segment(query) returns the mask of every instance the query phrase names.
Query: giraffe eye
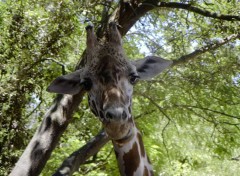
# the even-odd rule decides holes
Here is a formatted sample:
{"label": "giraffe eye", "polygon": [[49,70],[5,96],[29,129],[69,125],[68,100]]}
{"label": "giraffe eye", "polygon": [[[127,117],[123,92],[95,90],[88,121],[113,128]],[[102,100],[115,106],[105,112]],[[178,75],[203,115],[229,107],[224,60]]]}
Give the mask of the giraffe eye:
{"label": "giraffe eye", "polygon": [[90,78],[83,78],[85,79],[81,82],[79,82],[81,83],[79,84],[83,86],[85,90],[89,91],[90,90],[92,86],[92,82]]}
{"label": "giraffe eye", "polygon": [[139,76],[137,75],[131,74],[129,80],[132,85],[136,84],[139,79]]}

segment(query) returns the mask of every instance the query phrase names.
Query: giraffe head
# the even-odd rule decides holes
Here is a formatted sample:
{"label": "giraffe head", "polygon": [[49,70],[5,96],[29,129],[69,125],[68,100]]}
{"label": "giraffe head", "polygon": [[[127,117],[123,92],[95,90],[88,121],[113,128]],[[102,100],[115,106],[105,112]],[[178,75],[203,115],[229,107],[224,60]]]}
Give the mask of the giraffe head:
{"label": "giraffe head", "polygon": [[88,94],[89,104],[92,111],[101,121],[107,134],[111,139],[116,140],[127,138],[131,136],[134,124],[131,114],[131,104],[134,84],[139,80],[152,78],[161,72],[173,62],[152,56],[132,62],[129,61],[125,55],[122,46],[121,37],[119,32],[115,23],[110,23],[106,42],[99,42],[96,37],[92,26],[86,27],[87,33],[87,42],[86,57],[87,59],[84,67],[74,72],[57,78],[52,82],[48,88],[48,91],[63,94],[77,94],[82,88],[86,90]]}

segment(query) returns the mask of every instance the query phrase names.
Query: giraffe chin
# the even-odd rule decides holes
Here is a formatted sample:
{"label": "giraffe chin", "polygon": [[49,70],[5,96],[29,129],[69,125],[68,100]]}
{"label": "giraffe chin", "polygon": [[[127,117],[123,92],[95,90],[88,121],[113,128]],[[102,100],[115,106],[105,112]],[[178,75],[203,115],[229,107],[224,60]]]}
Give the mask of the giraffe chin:
{"label": "giraffe chin", "polygon": [[109,122],[107,123],[103,123],[104,128],[106,132],[106,133],[110,139],[115,140],[119,140],[125,138],[129,136],[131,136],[132,131],[133,127],[133,125],[134,124],[130,123],[125,122],[127,123],[115,122]]}

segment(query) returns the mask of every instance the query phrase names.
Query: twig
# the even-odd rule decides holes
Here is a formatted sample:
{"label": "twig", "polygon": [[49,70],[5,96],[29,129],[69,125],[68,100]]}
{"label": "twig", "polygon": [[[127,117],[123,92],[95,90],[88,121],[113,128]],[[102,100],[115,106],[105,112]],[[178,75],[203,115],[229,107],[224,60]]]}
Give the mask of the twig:
{"label": "twig", "polygon": [[213,43],[211,43],[199,49],[198,49],[191,53],[186,55],[182,56],[179,58],[175,60],[173,60],[173,62],[172,66],[174,66],[180,64],[185,63],[193,59],[206,52],[214,50],[218,48],[231,41],[232,40],[236,40],[234,39],[240,38],[240,33],[236,34],[234,34],[229,36],[225,38],[221,41]]}
{"label": "twig", "polygon": [[166,130],[170,123],[170,120],[168,119],[167,123],[164,127],[162,131],[162,132],[161,136],[162,134],[163,143],[165,150],[166,150],[169,163],[171,163],[170,158],[169,151],[167,147],[167,145],[165,141],[165,136],[164,135]]}
{"label": "twig", "polygon": [[235,116],[227,114],[226,113],[215,110],[209,109],[210,108],[200,107],[188,105],[178,105],[176,106],[188,108],[193,108],[203,110],[209,111],[215,113],[220,114],[224,116],[230,117],[236,119],[240,119],[240,117],[239,116]]}
{"label": "twig", "polygon": [[24,70],[29,70],[36,66],[40,63],[46,61],[51,61],[57,64],[58,66],[59,64],[62,68],[62,73],[63,75],[66,74],[65,66],[66,67],[62,62],[55,60],[57,59],[47,58],[43,58],[45,59],[41,59],[37,61],[32,64],[26,69]]}
{"label": "twig", "polygon": [[240,155],[237,155],[239,156],[233,157],[232,156],[231,160],[240,161]]}

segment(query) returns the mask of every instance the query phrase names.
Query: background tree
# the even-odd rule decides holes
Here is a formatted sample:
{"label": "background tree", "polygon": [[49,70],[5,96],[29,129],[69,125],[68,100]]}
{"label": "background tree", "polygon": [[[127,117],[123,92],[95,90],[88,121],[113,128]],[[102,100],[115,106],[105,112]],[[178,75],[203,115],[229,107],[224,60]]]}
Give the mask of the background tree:
{"label": "background tree", "polygon": [[[106,0],[98,1],[34,1],[23,0],[21,1],[0,1],[0,8],[0,75],[0,106],[1,110],[0,149],[1,154],[0,175],[7,175],[18,159],[41,122],[45,113],[48,109],[54,96],[45,91],[46,87],[55,77],[69,72],[81,66],[80,62],[75,66],[85,49],[85,30],[86,22],[91,21],[95,26],[99,38],[104,36],[109,17],[118,21],[121,33],[124,37],[124,45],[127,55],[131,58],[136,58],[151,54],[158,55],[171,60],[176,60],[173,67],[164,74],[148,82],[144,82],[137,85],[134,98],[134,113],[138,126],[144,135],[145,144],[157,174],[176,175],[237,175],[239,168],[240,142],[239,138],[240,100],[240,71],[239,21],[240,5],[238,1],[185,1],[173,2],[169,1],[161,2],[156,0],[134,1],[122,1],[118,2]],[[65,158],[84,145],[80,153],[84,155],[85,149],[90,150],[95,154],[88,160],[82,160],[83,165],[79,169],[79,175],[116,175],[118,171],[111,145],[107,143],[101,151],[96,153],[108,140],[103,134],[93,141],[99,144],[96,151],[88,141],[101,129],[98,122],[89,111],[85,96],[78,110],[72,117],[71,112],[79,106],[81,94],[73,98],[73,107],[59,133],[58,137],[65,131],[59,142],[57,137],[52,149],[57,146],[41,175],[52,175]],[[45,162],[51,153],[50,149],[45,158]],[[74,166],[82,164],[73,162]],[[61,101],[59,97],[55,102]],[[40,166],[46,165],[44,161]]]}

